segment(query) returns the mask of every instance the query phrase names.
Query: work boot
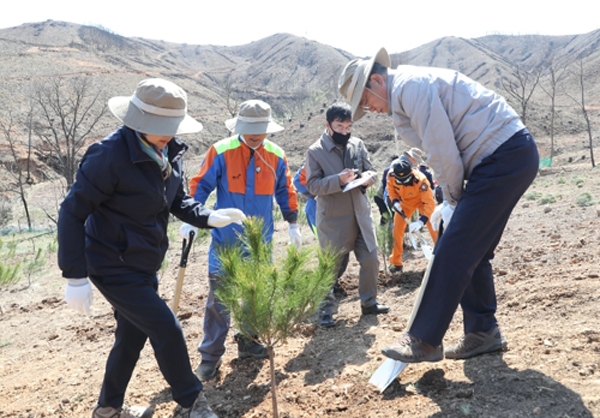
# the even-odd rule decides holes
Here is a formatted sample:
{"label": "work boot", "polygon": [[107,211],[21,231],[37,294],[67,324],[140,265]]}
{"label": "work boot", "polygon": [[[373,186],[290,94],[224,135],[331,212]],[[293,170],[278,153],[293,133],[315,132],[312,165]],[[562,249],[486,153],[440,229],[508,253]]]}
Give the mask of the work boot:
{"label": "work boot", "polygon": [[444,356],[442,344],[436,347],[428,344],[406,332],[400,340],[399,342],[383,348],[382,353],[389,358],[407,363],[432,362],[436,362],[442,360]]}
{"label": "work boot", "polygon": [[390,265],[388,269],[391,274],[395,274],[402,273],[403,269],[403,266],[401,265],[392,265],[394,264]]}
{"label": "work boot", "polygon": [[240,333],[237,333],[234,338],[238,345],[238,358],[243,359],[252,357],[258,359],[263,359],[268,357],[268,349],[263,345],[259,343],[254,340],[251,340],[245,337]]}
{"label": "work boot", "polygon": [[96,405],[93,411],[92,418],[148,418],[152,417],[153,413],[152,409],[141,406],[128,406],[124,405],[120,408],[114,408],[109,406],[105,407],[99,406],[101,405]]}
{"label": "work boot", "polygon": [[498,327],[496,326],[489,330],[484,332],[473,332],[465,334],[457,344],[446,349],[445,353],[445,357],[451,359],[467,359],[481,354],[504,350],[507,346],[507,342]]}
{"label": "work boot", "polygon": [[335,322],[331,313],[324,311],[320,313],[320,326],[325,328],[329,328],[335,326]]}
{"label": "work boot", "polygon": [[182,408],[180,412],[179,417],[184,418],[219,418],[212,410],[207,401],[205,397],[204,392],[200,392],[196,400],[193,405],[189,408]]}
{"label": "work boot", "polygon": [[335,296],[338,297],[343,297],[347,296],[347,292],[346,291],[340,284],[336,282],[333,287],[333,291]]}
{"label": "work boot", "polygon": [[200,364],[196,370],[196,374],[199,379],[203,382],[208,381],[215,377],[217,371],[222,364],[222,359],[220,358],[217,360],[202,360]]}

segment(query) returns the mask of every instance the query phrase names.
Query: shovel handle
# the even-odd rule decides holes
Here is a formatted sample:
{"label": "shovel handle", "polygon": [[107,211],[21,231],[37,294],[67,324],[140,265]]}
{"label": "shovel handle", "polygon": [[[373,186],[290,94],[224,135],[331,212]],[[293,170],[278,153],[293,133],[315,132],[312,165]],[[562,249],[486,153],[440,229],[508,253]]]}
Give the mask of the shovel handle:
{"label": "shovel handle", "polygon": [[177,314],[183,283],[188,257],[191,249],[195,234],[194,231],[189,231],[189,244],[184,237],[182,245],[182,251],[179,268],[180,267],[175,290],[173,301],[171,308],[174,313]]}
{"label": "shovel handle", "polygon": [[179,266],[184,268],[187,266],[187,262],[188,258],[192,245],[195,235],[194,231],[190,231],[189,234],[189,246],[185,238],[183,239],[182,246],[182,252]]}

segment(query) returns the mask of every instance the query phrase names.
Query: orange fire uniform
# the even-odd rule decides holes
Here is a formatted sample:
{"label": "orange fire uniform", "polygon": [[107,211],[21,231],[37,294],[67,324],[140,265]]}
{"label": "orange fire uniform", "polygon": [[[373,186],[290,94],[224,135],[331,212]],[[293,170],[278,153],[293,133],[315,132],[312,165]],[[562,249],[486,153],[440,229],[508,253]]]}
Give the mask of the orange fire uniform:
{"label": "orange fire uniform", "polygon": [[[428,228],[432,238],[435,244],[437,237],[437,231],[434,230],[429,219],[435,208],[435,202],[434,197],[427,179],[419,170],[412,169],[413,180],[408,184],[404,184],[397,182],[392,170],[388,173],[387,186],[388,195],[392,203],[399,202],[403,212],[409,220],[415,210],[419,211],[420,219]],[[402,261],[404,238],[404,234],[407,224],[403,217],[394,211],[394,246],[389,260],[392,265],[398,266],[402,266]]]}

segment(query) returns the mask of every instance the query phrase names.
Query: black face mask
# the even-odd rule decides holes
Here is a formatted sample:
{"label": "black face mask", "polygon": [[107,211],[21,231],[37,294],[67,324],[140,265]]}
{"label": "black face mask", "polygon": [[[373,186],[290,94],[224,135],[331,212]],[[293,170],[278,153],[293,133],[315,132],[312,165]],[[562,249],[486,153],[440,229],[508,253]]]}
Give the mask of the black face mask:
{"label": "black face mask", "polygon": [[344,135],[332,130],[333,134],[332,135],[332,139],[335,143],[339,145],[346,146],[350,138],[351,134],[351,133],[346,134]]}

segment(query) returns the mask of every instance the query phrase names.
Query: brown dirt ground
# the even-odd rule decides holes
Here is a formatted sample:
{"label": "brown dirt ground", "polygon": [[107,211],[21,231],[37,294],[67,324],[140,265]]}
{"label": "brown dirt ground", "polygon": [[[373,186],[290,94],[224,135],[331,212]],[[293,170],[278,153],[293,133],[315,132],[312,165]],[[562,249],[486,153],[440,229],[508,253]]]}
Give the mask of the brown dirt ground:
{"label": "brown dirt ground", "polygon": [[[338,298],[337,326],[326,330],[315,326],[315,318],[303,325],[284,345],[277,347],[275,359],[280,417],[562,417],[600,417],[600,331],[598,317],[600,303],[599,250],[600,232],[600,177],[595,168],[573,165],[541,173],[515,210],[494,259],[499,308],[497,317],[509,343],[509,351],[481,356],[468,360],[410,365],[383,394],[367,382],[384,358],[379,350],[398,337],[404,329],[427,263],[420,252],[406,251],[405,274],[391,279],[381,274],[379,301],[393,307],[389,315],[361,317],[356,285],[358,265],[353,258],[341,282],[348,295]],[[26,281],[0,293],[0,304],[5,312],[0,317],[0,418],[64,417],[88,417],[99,393],[106,358],[113,342],[114,322],[109,304],[97,293],[90,318],[68,309],[62,299],[64,282],[53,264],[27,288]],[[268,361],[238,360],[231,332],[223,365],[215,380],[205,385],[206,395],[219,417],[272,417]],[[204,301],[206,293],[206,244],[195,246],[190,258],[179,312],[194,369],[201,359],[195,349],[201,339]],[[176,406],[147,343],[136,368],[126,396],[127,403],[153,405],[156,417],[173,417]],[[161,294],[170,301],[177,276],[180,244],[174,244],[168,254],[169,264],[161,279]],[[461,335],[461,314],[459,309],[445,338],[445,344],[453,344]],[[586,191],[596,200],[593,206],[579,207],[575,200]],[[276,234],[276,243],[286,245],[287,228],[281,223]],[[307,244],[316,243],[304,225],[303,235]],[[545,204],[539,203],[551,195],[556,202]]]}

